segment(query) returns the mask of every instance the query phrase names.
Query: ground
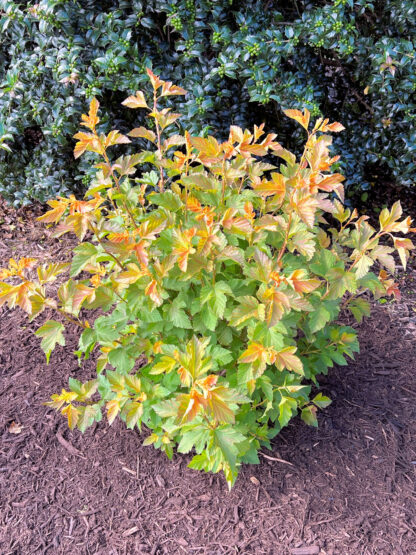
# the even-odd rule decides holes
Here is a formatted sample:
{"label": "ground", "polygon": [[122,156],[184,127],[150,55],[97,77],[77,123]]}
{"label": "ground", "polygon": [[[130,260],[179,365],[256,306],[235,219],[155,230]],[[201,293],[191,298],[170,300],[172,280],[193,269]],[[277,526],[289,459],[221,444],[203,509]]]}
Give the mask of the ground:
{"label": "ground", "polygon": [[[74,330],[65,347],[58,347],[47,366],[32,325],[23,313],[2,308],[0,315],[0,554],[21,555],[42,553],[53,554],[243,554],[296,555],[416,554],[416,405],[416,271],[409,270],[402,283],[403,296],[400,302],[374,305],[372,317],[359,326],[361,352],[348,366],[335,368],[321,382],[323,391],[334,400],[330,407],[319,413],[319,429],[309,428],[297,418],[275,439],[273,451],[264,451],[259,466],[245,466],[230,494],[222,477],[200,473],[186,468],[189,458],[177,454],[171,462],[159,451],[141,445],[143,437],[116,421],[112,427],[103,422],[82,434],[68,430],[62,417],[41,404],[67,384],[68,376],[84,378],[92,373],[92,366],[80,369],[72,352],[78,339]],[[21,224],[18,215],[0,224],[0,267],[12,256],[29,255],[46,259],[66,258],[69,243],[50,239],[49,234],[36,224]]]}

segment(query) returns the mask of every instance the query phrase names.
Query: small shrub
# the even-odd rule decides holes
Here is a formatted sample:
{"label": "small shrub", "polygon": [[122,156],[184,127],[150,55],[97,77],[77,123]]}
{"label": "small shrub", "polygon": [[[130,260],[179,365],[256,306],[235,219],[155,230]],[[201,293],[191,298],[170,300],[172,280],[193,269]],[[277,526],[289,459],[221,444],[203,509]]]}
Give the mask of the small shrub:
{"label": "small shrub", "polygon": [[[355,329],[336,323],[341,310],[350,311],[359,322],[370,313],[370,306],[363,294],[369,291],[376,298],[399,293],[391,276],[396,269],[392,251],[397,250],[404,267],[413,243],[402,235],[410,231],[411,218],[402,219],[400,203],[380,213],[380,230],[375,230],[364,217],[343,206],[343,175],[330,171],[337,158],[329,156],[330,132],[341,132],[343,125],[319,118],[312,126],[309,111],[288,110],[285,115],[297,121],[308,135],[300,161],[277,142],[275,134],[265,134],[261,125],[250,131],[231,126],[228,140],[220,144],[213,136],[164,135],[180,115],[159,106],[167,97],[186,94],[184,90],[148,72],[154,95],[149,103],[141,91],[123,101],[128,108],[145,110],[153,125],[136,127],[125,136],[115,129],[107,134],[99,134],[98,100],[92,99],[89,114],[82,116],[82,125],[88,129],[76,134],[75,157],[90,151],[100,156],[95,178],[84,200],[60,197],[49,202],[51,209],[39,219],[56,226],[55,237],[72,231],[79,239],[70,267],[70,279],[60,285],[56,299],[48,295],[48,287],[68,266],[60,263],[42,265],[33,259],[10,260],[9,267],[1,271],[1,278],[12,280],[0,284],[0,305],[19,306],[33,319],[51,308],[81,329],[78,354],[80,360],[98,351],[97,377],[84,383],[70,377],[69,389],[53,395],[47,404],[65,414],[70,428],[83,431],[105,414],[110,425],[119,416],[128,426],[150,431],[143,443],[161,449],[171,458],[175,444],[180,453],[195,452],[189,468],[224,472],[228,485],[234,484],[241,462],[258,463],[258,453],[298,412],[307,424],[317,426],[317,410],[331,403],[322,393],[311,395],[311,385],[335,363],[342,365],[359,350]],[[56,344],[65,345],[63,318],[49,320],[36,331],[48,361]],[[146,139],[152,149],[109,159],[113,147],[131,142],[128,137]],[[138,165],[151,164],[153,169],[134,179]],[[87,310],[100,312],[93,322],[87,319]],[[379,264],[383,267],[377,276],[369,270]],[[264,162],[264,156],[273,157],[277,165]],[[323,216],[327,212],[332,221],[331,227]]]}

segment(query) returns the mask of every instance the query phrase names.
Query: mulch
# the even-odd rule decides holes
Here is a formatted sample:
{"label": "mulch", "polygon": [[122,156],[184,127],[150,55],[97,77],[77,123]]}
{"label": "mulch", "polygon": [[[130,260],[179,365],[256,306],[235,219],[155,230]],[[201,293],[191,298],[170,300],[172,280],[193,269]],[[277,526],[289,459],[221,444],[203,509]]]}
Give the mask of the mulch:
{"label": "mulch", "polygon": [[[416,554],[416,503],[415,484],[416,462],[416,270],[409,270],[402,283],[403,297],[398,303],[374,304],[372,317],[359,326],[361,353],[345,367],[337,367],[321,380],[322,390],[333,399],[332,405],[319,414],[319,429],[308,427],[297,418],[275,438],[273,451],[264,451],[260,465],[244,466],[233,490],[229,493],[223,478],[186,469],[189,457],[176,454],[172,462],[152,447],[143,447],[141,433],[127,430],[121,422],[97,424],[83,435],[68,430],[62,417],[41,404],[67,384],[69,375],[82,380],[93,375],[93,367],[89,360],[81,369],[72,353],[76,347],[78,332],[69,329],[66,348],[57,347],[48,367],[34,332],[38,324],[29,324],[23,312],[0,309],[0,551],[4,555],[38,554],[243,554],[296,555]],[[26,255],[65,260],[71,240],[52,240],[48,231],[36,224],[20,227],[17,217],[13,223],[0,224],[0,266],[12,256]]]}

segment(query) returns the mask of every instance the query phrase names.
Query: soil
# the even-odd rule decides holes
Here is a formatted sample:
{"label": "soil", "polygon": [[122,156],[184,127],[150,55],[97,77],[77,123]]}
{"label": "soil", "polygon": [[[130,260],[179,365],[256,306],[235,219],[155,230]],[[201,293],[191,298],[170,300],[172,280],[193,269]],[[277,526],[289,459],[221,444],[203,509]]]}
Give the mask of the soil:
{"label": "soil", "polygon": [[[84,379],[94,374],[92,366],[79,367],[72,353],[77,344],[77,330],[69,330],[66,347],[57,347],[48,367],[34,332],[35,328],[21,311],[0,310],[0,553],[5,555],[48,554],[268,554],[297,555],[416,554],[416,505],[415,484],[416,462],[416,270],[410,270],[402,282],[403,297],[400,302],[374,305],[373,315],[360,326],[361,353],[348,366],[335,368],[321,382],[323,391],[333,399],[332,405],[319,414],[319,429],[309,428],[297,418],[274,440],[274,450],[262,453],[260,466],[244,466],[233,490],[229,493],[223,478],[187,469],[188,457],[176,454],[171,462],[159,451],[141,445],[143,437],[116,421],[111,428],[104,421],[83,434],[69,431],[62,417],[41,404],[67,384],[68,376]],[[0,227],[0,267],[12,256],[26,255],[65,260],[70,240],[53,240],[44,228],[35,224],[26,226],[27,232],[10,230],[10,223]]]}

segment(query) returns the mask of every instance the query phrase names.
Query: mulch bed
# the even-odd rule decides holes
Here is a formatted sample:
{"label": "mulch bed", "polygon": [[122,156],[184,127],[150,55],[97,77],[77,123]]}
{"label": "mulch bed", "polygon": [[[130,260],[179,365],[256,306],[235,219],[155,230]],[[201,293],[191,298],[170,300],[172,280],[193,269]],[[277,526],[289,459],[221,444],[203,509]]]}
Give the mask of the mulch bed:
{"label": "mulch bed", "polygon": [[[66,348],[57,347],[47,367],[32,325],[23,313],[2,308],[0,318],[0,554],[40,554],[232,554],[237,553],[310,555],[317,554],[416,554],[416,506],[415,483],[416,461],[416,271],[410,270],[403,283],[404,297],[399,303],[375,304],[372,317],[360,326],[361,354],[347,366],[333,369],[322,381],[323,390],[334,400],[331,406],[319,414],[320,429],[309,428],[296,418],[274,441],[274,452],[265,451],[260,466],[245,466],[230,494],[222,477],[204,474],[185,468],[190,457],[175,455],[172,462],[151,447],[142,447],[140,432],[129,431],[118,420],[109,428],[104,421],[83,434],[69,431],[62,417],[41,404],[67,384],[68,376],[86,378],[94,372],[89,362],[81,369],[72,353],[78,338],[76,330],[69,330]],[[0,227],[0,265],[23,254],[48,259],[65,259],[70,240],[51,240],[48,231],[35,224],[16,234],[10,223]]]}

